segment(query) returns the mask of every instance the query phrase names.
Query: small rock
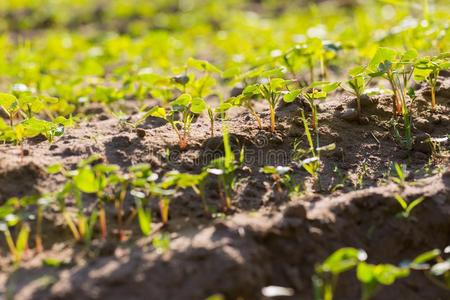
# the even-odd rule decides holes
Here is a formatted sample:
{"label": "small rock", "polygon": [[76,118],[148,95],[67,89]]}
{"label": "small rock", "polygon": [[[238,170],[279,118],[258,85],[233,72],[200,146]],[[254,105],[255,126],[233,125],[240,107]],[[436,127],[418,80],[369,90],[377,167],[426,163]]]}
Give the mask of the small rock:
{"label": "small rock", "polygon": [[427,154],[431,154],[433,150],[432,144],[431,144],[429,140],[431,137],[429,134],[425,133],[424,133],[416,136],[413,144],[413,150]]}
{"label": "small rock", "polygon": [[288,134],[291,137],[298,137],[303,136],[304,132],[304,128],[299,126],[295,123],[291,125],[289,129]]}
{"label": "small rock", "polygon": [[289,218],[293,218],[306,219],[307,215],[307,213],[305,207],[302,205],[291,205],[286,208],[284,212],[284,217]]}
{"label": "small rock", "polygon": [[340,118],[347,121],[354,121],[358,119],[358,114],[356,110],[357,109],[350,108],[345,110],[340,114]]}
{"label": "small rock", "polygon": [[430,122],[430,121],[424,118],[420,118],[420,117],[415,120],[414,124],[416,128],[427,133],[431,133],[433,130],[433,126]]}
{"label": "small rock", "polygon": [[137,136],[142,139],[146,136],[146,132],[145,130],[141,128],[137,128],[136,131]]}
{"label": "small rock", "polygon": [[362,117],[361,118],[359,121],[360,124],[363,125],[368,125],[370,122],[369,118],[366,116]]}
{"label": "small rock", "polygon": [[438,125],[442,123],[442,121],[441,116],[437,115],[432,115],[430,118],[431,123],[435,125]]}
{"label": "small rock", "polygon": [[414,152],[413,155],[413,159],[417,161],[424,162],[424,161],[428,161],[429,157],[430,156],[422,152]]}
{"label": "small rock", "polygon": [[244,88],[239,86],[236,86],[235,88],[234,86],[230,92],[230,97],[236,97],[243,93]]}

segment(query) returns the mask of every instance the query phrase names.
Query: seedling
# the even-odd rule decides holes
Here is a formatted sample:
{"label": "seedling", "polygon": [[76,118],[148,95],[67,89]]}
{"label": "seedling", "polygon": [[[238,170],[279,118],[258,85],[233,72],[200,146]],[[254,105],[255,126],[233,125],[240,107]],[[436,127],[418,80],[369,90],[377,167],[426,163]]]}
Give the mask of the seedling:
{"label": "seedling", "polygon": [[406,183],[406,177],[407,175],[406,170],[406,166],[404,165],[399,165],[398,163],[394,163],[393,168],[394,172],[395,170],[396,177],[391,177],[392,181],[399,185],[399,186],[404,187]]}
{"label": "seedling", "polygon": [[173,171],[166,174],[162,180],[161,187],[166,189],[173,186],[177,189],[185,189],[190,188],[202,199],[203,208],[206,213],[209,213],[209,209],[206,203],[205,192],[205,180],[208,175],[208,171],[204,171],[200,174],[196,174],[180,173],[176,171]]}
{"label": "seedling", "polygon": [[136,198],[135,202],[137,211],[138,221],[141,232],[144,236],[146,236],[150,235],[152,227],[151,224],[152,221],[151,212],[149,209],[144,208],[144,200],[147,196],[142,192],[136,190],[132,190],[130,194]]}
{"label": "seedling", "polygon": [[288,174],[293,171],[290,167],[276,166],[278,167],[270,166],[264,166],[264,167],[260,169],[260,172],[271,175],[272,179],[273,179],[274,183],[275,190],[281,193],[283,189],[282,190],[282,186],[288,187],[290,190],[292,177]]}
{"label": "seedling", "polygon": [[15,242],[8,227],[17,225],[20,221],[19,217],[13,214],[8,214],[10,215],[5,216],[4,220],[0,222],[0,231],[2,231],[5,237],[6,242],[11,255],[12,255],[14,263],[17,264],[21,261],[24,253],[28,248],[28,242],[30,231],[30,226],[26,223],[22,223]]}
{"label": "seedling", "polygon": [[395,198],[397,201],[401,206],[403,210],[399,215],[400,216],[404,218],[409,218],[410,215],[413,209],[422,203],[425,199],[423,196],[416,199],[408,204],[403,198],[403,197],[397,194],[396,193]]}
{"label": "seedling", "polygon": [[213,175],[218,176],[221,193],[224,204],[224,209],[228,210],[232,208],[232,194],[236,180],[235,172],[238,168],[243,162],[244,156],[244,148],[241,150],[239,162],[236,162],[234,153],[232,151],[229,140],[228,129],[225,127],[223,127],[223,140],[225,155],[222,157],[213,160],[210,164],[206,169],[208,173]]}
{"label": "seedling", "polygon": [[317,300],[332,300],[333,298],[337,283],[338,278],[340,274],[356,267],[361,262],[365,261],[367,258],[367,253],[363,250],[352,248],[341,248],[332,254],[321,264],[316,267],[315,275],[313,277],[313,282],[315,298]]}
{"label": "seedling", "polygon": [[[243,94],[246,97],[251,97],[260,96],[267,101],[269,105],[270,119],[270,128],[271,132],[275,132],[276,117],[275,114],[275,108],[279,102],[282,98],[283,94],[283,90],[290,81],[285,80],[281,78],[272,78],[268,77],[266,83],[262,83],[248,86],[244,89]],[[261,75],[272,75],[268,72]],[[272,72],[276,72],[279,70],[275,70]]]}
{"label": "seedling", "polygon": [[414,76],[415,81],[427,81],[431,89],[431,108],[433,112],[436,110],[436,104],[437,106],[436,97],[436,89],[438,76],[441,70],[445,70],[450,68],[450,64],[449,59],[450,55],[449,53],[445,53],[434,57],[428,57],[422,58],[417,61],[415,65]]}
{"label": "seedling", "polygon": [[358,117],[359,120],[361,120],[362,113],[361,106],[361,97],[363,94],[365,90],[367,83],[365,76],[365,68],[363,67],[356,67],[349,71],[350,78],[347,82],[347,83],[350,88],[349,92],[353,94],[356,98],[356,102]]}
{"label": "seedling", "polygon": [[[171,108],[168,114],[163,107],[156,106],[147,112],[139,122],[141,122],[150,116],[161,118],[167,121],[172,127],[178,137],[178,144],[181,150],[185,150],[188,146],[191,127],[191,124],[195,116],[203,112],[207,107],[206,103],[201,97],[193,97],[189,94],[183,94],[169,104]],[[178,121],[175,117],[179,114],[182,115]]]}
{"label": "seedling", "polygon": [[410,273],[409,269],[405,267],[398,267],[391,264],[381,264],[375,265],[364,262],[360,262],[357,267],[357,276],[358,280],[362,283],[362,300],[369,300],[376,293],[377,289],[380,285],[391,285],[397,280],[403,278],[408,277]]}

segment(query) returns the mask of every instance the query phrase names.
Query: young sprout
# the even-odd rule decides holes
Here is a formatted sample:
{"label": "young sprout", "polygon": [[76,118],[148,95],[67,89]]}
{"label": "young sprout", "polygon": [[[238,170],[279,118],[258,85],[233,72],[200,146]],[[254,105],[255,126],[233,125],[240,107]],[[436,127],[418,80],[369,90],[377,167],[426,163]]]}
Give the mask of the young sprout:
{"label": "young sprout", "polygon": [[[191,124],[195,116],[201,114],[207,107],[206,103],[201,97],[193,97],[189,94],[182,94],[175,100],[170,103],[170,110],[168,114],[163,107],[156,106],[147,112],[139,122],[141,122],[150,116],[161,118],[167,121],[172,127],[178,137],[178,144],[181,150],[185,150],[188,146],[191,127]],[[177,119],[178,114],[180,114],[180,120]]]}
{"label": "young sprout", "polygon": [[394,170],[396,174],[396,177],[392,177],[392,181],[399,185],[399,186],[404,187],[406,183],[406,179],[407,175],[406,171],[406,167],[407,166],[403,165],[402,166],[397,163],[394,163]]}
{"label": "young sprout", "polygon": [[286,85],[291,82],[291,81],[280,78],[283,74],[282,70],[279,68],[269,70],[260,72],[257,74],[262,78],[261,83],[252,84],[245,87],[241,95],[236,97],[231,98],[225,103],[230,103],[235,106],[242,106],[247,108],[255,118],[257,120],[258,126],[261,130],[262,126],[260,118],[254,110],[251,100],[258,97],[261,97],[268,102],[269,106],[270,122],[270,129],[274,134],[276,127],[276,120],[275,109],[277,105],[282,98]]}
{"label": "young sprout", "polygon": [[436,109],[436,104],[437,106],[436,97],[436,89],[438,76],[441,70],[450,69],[450,62],[449,60],[450,54],[446,53],[438,56],[422,58],[417,61],[415,65],[414,76],[414,81],[427,81],[431,89],[431,106],[433,113]]}
{"label": "young sprout", "polygon": [[215,120],[218,116],[222,116],[222,118],[224,118],[225,112],[234,106],[231,103],[227,102],[221,102],[219,106],[213,109],[209,104],[207,107],[207,111],[210,122],[210,136],[214,138],[214,134],[215,128],[214,129]]}
{"label": "young sprout", "polygon": [[137,190],[132,190],[130,195],[134,196],[137,211],[138,221],[141,232],[144,236],[146,236],[150,235],[152,227],[151,225],[152,219],[150,210],[145,208],[144,206],[144,202],[146,197],[145,193],[142,192]]}
{"label": "young sprout", "polygon": [[370,300],[377,291],[377,288],[381,285],[392,285],[396,280],[407,277],[409,276],[410,272],[409,268],[405,267],[398,267],[394,265],[390,264],[381,264],[375,265],[364,262],[360,262],[357,267],[357,279],[361,282],[362,286],[362,300]]}
{"label": "young sprout", "polygon": [[361,97],[363,94],[365,90],[367,82],[366,81],[365,76],[365,72],[364,74],[365,68],[363,67],[356,67],[349,71],[350,78],[347,82],[348,86],[351,88],[350,93],[352,93],[356,98],[357,110],[358,116],[358,120],[361,120],[362,113],[361,106]]}
{"label": "young sprout", "polygon": [[9,228],[15,226],[22,221],[20,219],[17,215],[11,214],[7,214],[4,218],[0,223],[0,231],[2,231],[5,237],[6,243],[11,254],[13,258],[14,263],[17,264],[21,261],[23,255],[28,248],[28,242],[30,231],[30,226],[26,223],[22,222],[19,232],[15,241],[14,240]]}
{"label": "young sprout", "polygon": [[176,190],[181,189],[185,189],[190,188],[201,198],[203,206],[205,213],[209,213],[209,209],[206,202],[205,191],[205,180],[209,172],[205,171],[199,174],[180,173],[177,171],[172,171],[165,174],[165,175],[160,186],[166,189],[170,187],[175,187]]}
{"label": "young sprout", "polygon": [[36,225],[35,242],[36,252],[40,253],[44,250],[43,246],[42,237],[42,230],[43,216],[44,210],[48,207],[51,202],[51,198],[39,198],[36,202],[37,207],[36,218]]}
{"label": "young sprout", "polygon": [[316,266],[315,270],[315,274],[313,277],[313,283],[316,299],[327,300],[333,300],[338,278],[341,273],[348,271],[357,267],[359,263],[365,261],[367,258],[367,253],[361,249],[349,248],[340,248],[332,254],[321,264]]}
{"label": "young sprout", "polygon": [[0,106],[4,111],[7,115],[9,119],[11,129],[14,125],[14,120],[16,116],[20,110],[20,107],[18,99],[13,95],[4,93],[0,93]]}
{"label": "young sprout", "polygon": [[423,196],[418,198],[414,200],[408,204],[403,198],[403,197],[397,194],[395,196],[396,201],[400,204],[403,210],[399,215],[400,216],[404,218],[408,218],[414,208],[422,203],[425,199]]}
{"label": "young sprout", "polygon": [[289,188],[291,184],[291,176],[288,174],[293,170],[289,167],[277,166],[278,167],[270,166],[265,166],[259,170],[261,172],[265,174],[271,175],[274,182],[274,186],[276,191],[280,193],[283,191],[282,186],[285,186]]}
{"label": "young sprout", "polygon": [[243,162],[244,156],[244,149],[241,150],[239,162],[240,163],[236,162],[234,153],[233,153],[230,145],[229,138],[228,130],[225,126],[223,129],[223,140],[224,146],[225,156],[216,159],[212,161],[206,169],[208,173],[213,175],[218,176],[221,193],[224,203],[224,207],[226,211],[232,208],[232,201],[231,203],[232,193],[236,180],[235,172],[238,168]]}

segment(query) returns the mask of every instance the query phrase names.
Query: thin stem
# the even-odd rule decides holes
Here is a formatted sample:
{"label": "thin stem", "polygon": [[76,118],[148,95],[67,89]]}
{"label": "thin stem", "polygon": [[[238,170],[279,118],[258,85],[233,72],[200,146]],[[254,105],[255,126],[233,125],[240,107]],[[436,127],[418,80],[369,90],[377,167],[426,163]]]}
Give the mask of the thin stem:
{"label": "thin stem", "polygon": [[36,253],[37,251],[39,253],[43,251],[42,234],[42,220],[43,216],[42,207],[38,207],[37,212],[36,234],[35,238],[36,246]]}
{"label": "thin stem", "polygon": [[271,105],[269,106],[270,112],[270,116],[271,128],[271,132],[274,133],[275,131],[275,110],[273,106]]}

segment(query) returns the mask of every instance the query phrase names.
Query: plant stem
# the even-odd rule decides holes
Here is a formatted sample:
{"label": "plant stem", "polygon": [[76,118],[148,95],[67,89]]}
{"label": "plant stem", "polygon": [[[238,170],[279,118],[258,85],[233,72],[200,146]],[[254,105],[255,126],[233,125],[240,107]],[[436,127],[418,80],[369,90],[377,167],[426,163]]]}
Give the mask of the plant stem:
{"label": "plant stem", "polygon": [[271,128],[271,132],[274,133],[275,131],[275,110],[273,106],[271,105],[269,106],[270,112],[270,116]]}
{"label": "plant stem", "polygon": [[40,253],[41,252],[43,251],[42,234],[42,217],[43,212],[42,211],[42,207],[38,207],[37,212],[36,234],[35,238],[36,248],[36,252]]}
{"label": "plant stem", "polygon": [[247,107],[252,115],[253,115],[256,120],[259,129],[262,129],[262,123],[261,119],[255,111],[251,106],[247,106]]}
{"label": "plant stem", "polygon": [[9,249],[11,254],[16,258],[18,255],[16,247],[13,239],[9,230],[9,228],[5,228],[7,229],[4,232],[5,238]]}
{"label": "plant stem", "polygon": [[102,240],[106,240],[107,238],[107,228],[106,219],[106,215],[103,203],[103,201],[100,201],[99,204],[99,219],[101,231],[101,238]]}
{"label": "plant stem", "polygon": [[81,237],[72,220],[67,212],[63,212],[63,216],[67,224],[73,235],[75,239],[75,240],[79,241]]}
{"label": "plant stem", "polygon": [[433,85],[431,85],[431,92],[432,108],[433,113],[436,109],[436,98],[435,93],[436,95],[435,86]]}
{"label": "plant stem", "polygon": [[357,104],[357,108],[358,120],[361,120],[361,104],[360,95],[358,92],[356,95]]}

